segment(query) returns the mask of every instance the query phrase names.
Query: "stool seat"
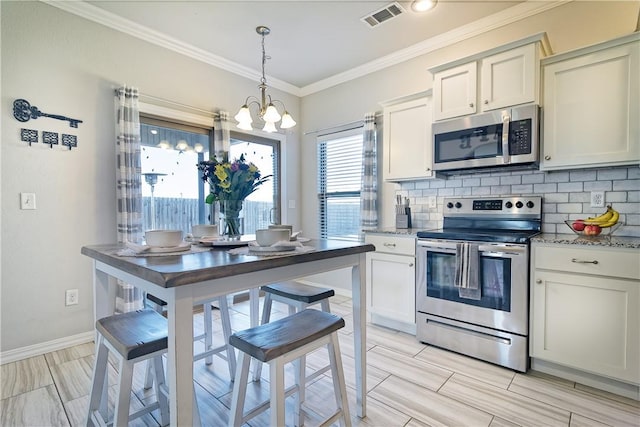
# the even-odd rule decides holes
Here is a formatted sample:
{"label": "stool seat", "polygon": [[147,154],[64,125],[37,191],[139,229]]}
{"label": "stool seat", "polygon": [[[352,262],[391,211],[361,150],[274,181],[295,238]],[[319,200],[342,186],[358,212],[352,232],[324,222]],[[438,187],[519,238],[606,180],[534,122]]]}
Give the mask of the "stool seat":
{"label": "stool seat", "polygon": [[293,300],[303,302],[307,304],[312,304],[317,302],[334,296],[335,294],[334,290],[329,288],[320,288],[311,286],[296,282],[283,282],[262,286],[261,289],[265,292],[269,293]]}
{"label": "stool seat", "polygon": [[277,357],[290,352],[344,327],[345,323],[342,318],[333,314],[315,310],[304,310],[285,318],[235,333],[230,338],[230,344],[247,354],[263,362],[268,362]]}
{"label": "stool seat", "polygon": [[167,306],[167,302],[149,293],[146,293],[146,298],[151,301],[158,306],[163,306],[161,307]]}
{"label": "stool seat", "polygon": [[158,351],[168,349],[168,336],[167,321],[163,316],[152,310],[143,310],[136,312],[131,312],[99,319],[96,323],[96,327],[99,333],[112,345],[115,350],[127,360],[131,360]]}

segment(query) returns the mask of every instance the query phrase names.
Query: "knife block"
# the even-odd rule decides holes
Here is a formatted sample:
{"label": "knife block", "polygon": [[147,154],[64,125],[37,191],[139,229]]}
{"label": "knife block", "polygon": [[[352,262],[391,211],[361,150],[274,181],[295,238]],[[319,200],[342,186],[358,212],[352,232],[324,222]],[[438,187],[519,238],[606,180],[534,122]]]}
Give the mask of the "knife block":
{"label": "knife block", "polygon": [[411,211],[409,207],[405,208],[405,214],[396,214],[396,224],[395,224],[397,229],[408,229],[412,228],[411,219]]}

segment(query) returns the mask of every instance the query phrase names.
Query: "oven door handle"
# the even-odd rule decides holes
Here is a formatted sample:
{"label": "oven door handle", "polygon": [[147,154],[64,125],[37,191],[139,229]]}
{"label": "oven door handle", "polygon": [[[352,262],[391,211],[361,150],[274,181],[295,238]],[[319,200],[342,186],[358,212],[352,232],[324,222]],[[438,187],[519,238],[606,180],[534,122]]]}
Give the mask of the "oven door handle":
{"label": "oven door handle", "polygon": [[507,254],[526,254],[527,250],[527,246],[505,245],[496,245],[490,246],[484,245],[480,245],[478,250],[484,254],[504,255]]}

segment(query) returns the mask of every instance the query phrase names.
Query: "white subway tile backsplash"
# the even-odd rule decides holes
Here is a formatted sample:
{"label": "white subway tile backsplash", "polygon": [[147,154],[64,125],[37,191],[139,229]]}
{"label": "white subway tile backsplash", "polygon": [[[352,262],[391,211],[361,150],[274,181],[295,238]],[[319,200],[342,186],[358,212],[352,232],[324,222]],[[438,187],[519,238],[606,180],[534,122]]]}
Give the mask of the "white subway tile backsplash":
{"label": "white subway tile backsplash", "polygon": [[[411,197],[414,228],[419,229],[439,228],[442,223],[443,197],[475,197],[496,195],[534,195],[543,197],[543,232],[571,233],[563,221],[602,213],[603,208],[591,208],[590,203],[590,191],[605,191],[605,203],[614,203],[615,209],[619,211],[625,225],[616,231],[617,235],[640,236],[640,168],[634,166],[550,172],[535,171],[489,172],[453,176],[446,179],[437,178],[411,182],[401,182],[396,193]],[[438,208],[429,210],[427,197],[437,195]]]}

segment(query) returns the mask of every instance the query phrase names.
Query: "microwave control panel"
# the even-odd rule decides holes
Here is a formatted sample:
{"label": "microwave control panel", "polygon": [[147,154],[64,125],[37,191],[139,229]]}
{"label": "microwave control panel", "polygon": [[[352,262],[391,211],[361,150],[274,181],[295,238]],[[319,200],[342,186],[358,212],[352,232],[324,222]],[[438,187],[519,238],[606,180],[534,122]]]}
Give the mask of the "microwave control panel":
{"label": "microwave control panel", "polygon": [[510,128],[509,155],[531,154],[532,150],[532,133],[531,131],[532,123],[531,119],[524,119],[510,122]]}

